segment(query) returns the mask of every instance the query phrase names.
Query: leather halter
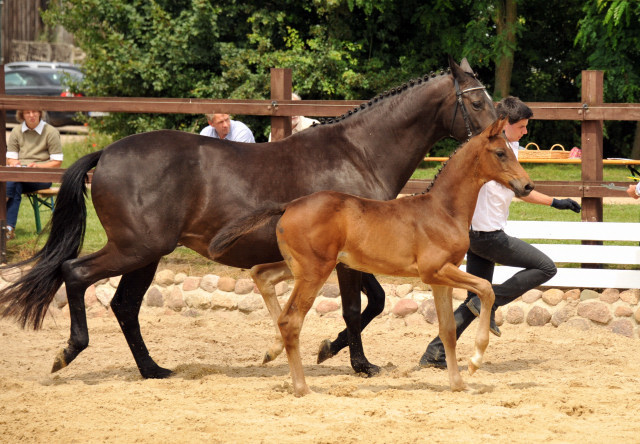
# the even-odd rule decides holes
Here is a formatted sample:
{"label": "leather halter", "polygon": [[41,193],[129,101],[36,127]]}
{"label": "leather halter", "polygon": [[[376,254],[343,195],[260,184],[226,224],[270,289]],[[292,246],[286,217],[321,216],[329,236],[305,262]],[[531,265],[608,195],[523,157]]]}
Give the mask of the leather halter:
{"label": "leather halter", "polygon": [[467,132],[467,141],[471,138],[473,134],[472,129],[473,125],[470,119],[469,114],[464,103],[462,99],[462,95],[469,92],[479,90],[484,90],[486,94],[486,88],[483,86],[472,87],[461,91],[459,85],[458,80],[454,79],[455,88],[456,92],[456,105],[453,116],[450,128],[450,135],[451,135],[457,114],[458,109],[459,105],[461,108],[464,121]]}

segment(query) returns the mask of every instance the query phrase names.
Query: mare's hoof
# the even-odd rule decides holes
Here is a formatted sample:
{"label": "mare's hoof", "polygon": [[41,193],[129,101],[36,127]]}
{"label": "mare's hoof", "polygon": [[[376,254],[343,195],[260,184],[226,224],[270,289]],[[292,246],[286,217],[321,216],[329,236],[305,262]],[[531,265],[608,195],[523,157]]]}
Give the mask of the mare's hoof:
{"label": "mare's hoof", "polygon": [[54,373],[60,370],[68,365],[65,358],[64,349],[62,349],[55,358],[54,361],[52,368],[51,373]]}
{"label": "mare's hoof", "polygon": [[375,365],[370,363],[365,364],[367,365],[359,366],[353,366],[354,370],[358,373],[366,375],[368,377],[372,377],[377,375],[380,374],[382,370],[381,367]]}
{"label": "mare's hoof", "polygon": [[331,340],[327,339],[325,339],[320,345],[319,351],[318,353],[317,364],[319,364],[330,358],[334,356],[334,355],[331,350]]}
{"label": "mare's hoof", "polygon": [[173,371],[157,366],[154,369],[150,370],[141,371],[142,377],[146,379],[162,379],[167,378],[172,375]]}

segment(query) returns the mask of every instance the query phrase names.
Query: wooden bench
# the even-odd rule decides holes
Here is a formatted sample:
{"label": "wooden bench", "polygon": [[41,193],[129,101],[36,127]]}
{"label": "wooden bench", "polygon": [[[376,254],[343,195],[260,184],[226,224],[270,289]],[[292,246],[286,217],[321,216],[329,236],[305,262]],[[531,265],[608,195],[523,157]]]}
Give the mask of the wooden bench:
{"label": "wooden bench", "polygon": [[26,193],[25,194],[29,199],[33,209],[35,220],[36,230],[38,234],[42,231],[42,227],[40,215],[40,207],[44,206],[53,211],[55,203],[55,199],[59,191],[59,187],[51,187],[53,188],[44,189],[32,192]]}
{"label": "wooden bench", "polygon": [[[558,273],[542,286],[546,287],[593,289],[608,288],[629,289],[640,288],[640,227],[640,223],[594,222],[517,221],[509,221],[505,230],[506,234],[528,241],[549,256],[558,266]],[[520,270],[518,267],[496,266],[493,283],[501,283]],[[606,245],[594,245],[546,243],[533,243],[542,239],[555,240],[604,241]],[[582,268],[580,264],[602,264],[604,268]],[[606,268],[611,265],[630,265],[632,269]],[[611,245],[608,241],[619,241],[634,245]]]}

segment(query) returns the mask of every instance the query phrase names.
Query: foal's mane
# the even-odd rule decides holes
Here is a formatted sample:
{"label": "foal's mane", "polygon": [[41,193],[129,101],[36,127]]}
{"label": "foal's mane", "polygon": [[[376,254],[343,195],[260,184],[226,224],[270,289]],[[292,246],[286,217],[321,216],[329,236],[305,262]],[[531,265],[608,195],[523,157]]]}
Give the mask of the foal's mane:
{"label": "foal's mane", "polygon": [[444,162],[438,170],[432,181],[426,189],[420,193],[416,193],[413,195],[420,195],[428,193],[432,188],[438,177],[454,155],[468,143],[468,141],[458,146],[451,154],[448,159]]}

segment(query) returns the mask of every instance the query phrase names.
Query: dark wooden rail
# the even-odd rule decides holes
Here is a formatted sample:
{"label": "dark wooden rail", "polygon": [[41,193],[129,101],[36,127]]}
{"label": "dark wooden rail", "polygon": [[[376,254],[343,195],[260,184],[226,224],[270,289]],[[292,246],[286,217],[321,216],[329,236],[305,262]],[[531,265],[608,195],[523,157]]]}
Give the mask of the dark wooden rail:
{"label": "dark wooden rail", "polygon": [[[337,101],[291,100],[291,72],[287,69],[271,69],[271,100],[251,100],[167,98],[73,97],[68,98],[33,96],[10,96],[4,94],[4,65],[0,65],[0,127],[6,127],[5,109],[44,109],[52,111],[86,111],[148,113],[197,113],[224,112],[232,114],[270,116],[275,140],[290,134],[290,116],[301,115],[319,117],[330,117],[342,114],[367,100]],[[622,194],[602,187],[603,145],[602,125],[604,120],[617,120],[640,121],[640,104],[603,104],[603,71],[582,71],[582,101],[578,103],[527,102],[534,113],[534,118],[540,120],[574,120],[582,122],[582,177],[580,181],[568,182],[537,182],[537,189],[547,194],[556,196],[581,197],[583,206],[582,217],[583,221],[602,221],[602,197],[618,196]],[[0,195],[5,193],[5,181],[60,181],[62,170],[40,170],[0,167]],[[402,191],[406,194],[424,191],[429,181],[411,180]],[[6,207],[0,204],[0,223],[3,235],[6,218]],[[0,236],[0,260],[4,260],[5,251],[4,236]],[[0,158],[5,158],[6,140],[0,139]]]}

